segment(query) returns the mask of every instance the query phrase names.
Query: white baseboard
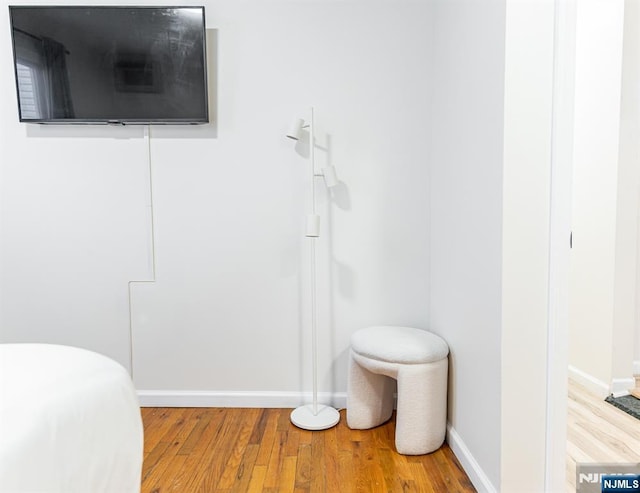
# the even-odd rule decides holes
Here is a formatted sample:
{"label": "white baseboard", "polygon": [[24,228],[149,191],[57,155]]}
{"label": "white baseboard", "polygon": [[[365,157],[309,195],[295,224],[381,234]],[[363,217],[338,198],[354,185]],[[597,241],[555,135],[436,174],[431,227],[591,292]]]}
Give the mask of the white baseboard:
{"label": "white baseboard", "polygon": [[[279,392],[257,391],[248,392],[222,391],[142,390],[138,390],[138,397],[141,407],[228,407],[251,408],[293,408],[312,402],[312,394],[308,392]],[[318,403],[326,405],[330,405],[339,409],[346,408],[346,392],[339,392],[335,393],[321,392],[318,396]]]}
{"label": "white baseboard", "polygon": [[635,389],[635,380],[632,376],[628,378],[618,378],[612,380],[611,389],[611,394],[616,398],[621,396],[630,395],[630,390]]}
{"label": "white baseboard", "polygon": [[568,371],[570,379],[583,386],[603,399],[610,395],[610,388],[606,383],[579,369],[569,364]]}
{"label": "white baseboard", "polygon": [[486,475],[454,428],[448,422],[447,427],[447,443],[462,466],[467,475],[478,492],[483,493],[497,493],[497,490]]}

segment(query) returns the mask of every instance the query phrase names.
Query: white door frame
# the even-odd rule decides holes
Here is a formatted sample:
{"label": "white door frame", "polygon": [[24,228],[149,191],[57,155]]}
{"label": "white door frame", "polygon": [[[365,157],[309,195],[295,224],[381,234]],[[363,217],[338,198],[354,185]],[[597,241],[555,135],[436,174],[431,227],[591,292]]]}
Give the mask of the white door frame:
{"label": "white door frame", "polygon": [[576,9],[575,0],[555,0],[553,109],[550,229],[549,297],[547,383],[545,492],[560,492],[566,490],[566,462],[569,332],[569,248],[571,225],[572,194],[573,114],[575,63],[575,37]]}

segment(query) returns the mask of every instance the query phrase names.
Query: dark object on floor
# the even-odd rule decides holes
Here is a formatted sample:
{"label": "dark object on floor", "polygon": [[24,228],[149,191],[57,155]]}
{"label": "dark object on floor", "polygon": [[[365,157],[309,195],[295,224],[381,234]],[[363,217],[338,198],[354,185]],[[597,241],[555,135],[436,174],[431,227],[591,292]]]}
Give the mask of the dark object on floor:
{"label": "dark object on floor", "polygon": [[640,420],[640,400],[630,395],[615,398],[610,395],[604,400],[625,412],[630,415]]}

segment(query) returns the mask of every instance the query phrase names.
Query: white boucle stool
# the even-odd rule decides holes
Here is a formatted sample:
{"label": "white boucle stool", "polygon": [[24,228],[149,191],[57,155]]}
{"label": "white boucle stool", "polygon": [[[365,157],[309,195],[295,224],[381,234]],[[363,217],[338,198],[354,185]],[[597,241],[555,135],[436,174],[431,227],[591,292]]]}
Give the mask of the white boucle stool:
{"label": "white boucle stool", "polygon": [[361,329],[352,335],[350,355],[347,401],[347,423],[350,429],[367,429],[375,427],[387,421],[392,415],[394,403],[394,391],[397,383],[397,411],[395,441],[398,453],[406,455],[420,455],[432,452],[439,448],[444,441],[446,429],[447,378],[448,368],[448,347],[445,341],[436,335],[417,328],[389,326],[375,326]]}

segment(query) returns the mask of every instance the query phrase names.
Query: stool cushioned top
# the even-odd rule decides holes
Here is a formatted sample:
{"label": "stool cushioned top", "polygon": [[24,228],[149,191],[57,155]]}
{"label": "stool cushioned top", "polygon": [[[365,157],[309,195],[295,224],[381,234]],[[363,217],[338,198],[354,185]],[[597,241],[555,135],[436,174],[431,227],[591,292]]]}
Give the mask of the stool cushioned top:
{"label": "stool cushioned top", "polygon": [[449,350],[446,342],[440,337],[424,330],[409,327],[387,326],[374,326],[361,329],[354,333],[351,338],[351,347],[356,353],[369,358],[393,363],[416,364],[429,363],[439,361],[447,357]]}

